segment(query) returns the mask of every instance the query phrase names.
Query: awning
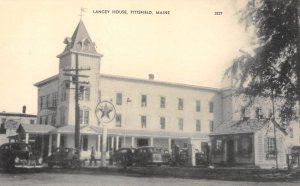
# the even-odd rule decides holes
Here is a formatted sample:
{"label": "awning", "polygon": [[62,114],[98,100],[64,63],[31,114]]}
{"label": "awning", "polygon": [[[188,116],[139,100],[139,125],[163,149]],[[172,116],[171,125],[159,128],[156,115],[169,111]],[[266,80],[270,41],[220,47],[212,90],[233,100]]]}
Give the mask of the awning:
{"label": "awning", "polygon": [[[109,128],[107,129],[108,135],[128,136],[141,137],[146,137],[167,138],[184,138],[203,139],[208,139],[208,134],[206,134],[195,132],[175,132],[167,131],[147,130],[137,130],[127,129]],[[86,125],[82,125],[84,126],[80,126],[80,134],[89,135],[89,134],[93,134],[97,135],[103,133],[102,127]],[[58,128],[56,131],[52,131],[51,133],[72,134],[76,133],[75,132],[75,126],[73,125],[69,125]]]}
{"label": "awning", "polygon": [[48,125],[44,125],[28,124],[20,124],[17,130],[17,133],[23,133],[40,134],[47,134],[51,132],[51,131],[55,131],[56,129],[55,127]]}

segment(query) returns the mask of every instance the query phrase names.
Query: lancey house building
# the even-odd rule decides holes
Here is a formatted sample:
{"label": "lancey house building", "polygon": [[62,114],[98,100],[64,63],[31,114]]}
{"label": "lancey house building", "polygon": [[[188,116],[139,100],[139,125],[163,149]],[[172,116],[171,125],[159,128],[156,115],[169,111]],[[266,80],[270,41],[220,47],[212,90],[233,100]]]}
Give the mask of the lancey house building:
{"label": "lancey house building", "polygon": [[[107,151],[113,151],[121,147],[153,146],[166,148],[170,150],[173,144],[177,144],[181,148],[189,148],[191,155],[191,164],[195,166],[195,152],[199,151],[207,153],[208,146],[211,146],[211,152],[217,152],[217,155],[212,155],[216,164],[220,158],[222,162],[237,163],[243,163],[259,165],[259,161],[254,161],[258,156],[254,155],[241,161],[227,157],[235,154],[239,148],[250,148],[242,151],[251,153],[265,151],[263,147],[270,148],[271,142],[266,142],[263,138],[259,142],[263,146],[256,149],[255,133],[240,133],[250,139],[243,140],[242,146],[219,135],[231,135],[231,132],[223,133],[217,128],[223,128],[228,123],[241,120],[241,110],[241,106],[229,89],[222,89],[159,81],[155,79],[153,73],[146,79],[141,79],[111,75],[101,73],[101,54],[97,52],[95,44],[90,37],[82,20],[81,19],[72,36],[64,39],[65,48],[62,53],[57,56],[59,60],[59,69],[58,74],[34,84],[38,89],[38,103],[37,124],[42,125],[50,125],[56,128],[50,128],[44,140],[48,155],[56,147],[74,147],[75,117],[75,98],[74,85],[70,76],[65,75],[65,69],[75,69],[75,60],[77,60],[80,68],[90,68],[79,73],[88,76],[81,79],[90,83],[81,85],[79,98],[80,112],[80,145],[82,158],[89,158],[91,148],[95,147],[98,157],[101,157],[102,129],[98,124],[95,109],[99,101],[107,100],[114,104],[116,111],[115,119],[108,125]],[[256,106],[261,109],[258,118],[255,109],[247,111],[248,117],[253,122],[259,122],[268,111],[261,105]],[[23,133],[28,133],[28,140],[31,134],[24,129]],[[221,157],[221,153],[225,153],[225,157]],[[288,135],[283,134],[284,139]],[[209,135],[212,140],[211,145]],[[220,151],[214,149],[222,149]]]}

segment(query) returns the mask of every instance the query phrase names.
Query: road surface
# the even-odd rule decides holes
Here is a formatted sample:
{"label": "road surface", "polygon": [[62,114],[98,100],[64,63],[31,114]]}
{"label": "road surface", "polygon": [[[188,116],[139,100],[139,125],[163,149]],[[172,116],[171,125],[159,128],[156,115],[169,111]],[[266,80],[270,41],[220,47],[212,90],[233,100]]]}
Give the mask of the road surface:
{"label": "road surface", "polygon": [[229,186],[256,186],[260,185],[267,186],[277,186],[286,185],[284,186],[300,185],[300,181],[294,182],[253,182],[231,181],[210,180],[202,179],[192,179],[170,178],[144,177],[138,177],[119,175],[88,174],[56,173],[22,173],[16,174],[0,173],[0,185],[3,186],[69,186],[88,186],[92,185],[94,186],[98,185],[105,186],[117,186],[121,185],[128,186],[182,186],[218,186],[222,185]]}

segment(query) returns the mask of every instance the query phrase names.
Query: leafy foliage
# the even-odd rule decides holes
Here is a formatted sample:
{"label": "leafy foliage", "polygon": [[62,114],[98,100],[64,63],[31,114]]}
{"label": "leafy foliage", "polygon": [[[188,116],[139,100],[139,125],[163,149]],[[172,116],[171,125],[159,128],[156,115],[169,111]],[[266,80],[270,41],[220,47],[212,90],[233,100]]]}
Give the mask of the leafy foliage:
{"label": "leafy foliage", "polygon": [[300,5],[299,0],[250,0],[245,7],[240,13],[241,22],[245,23],[247,28],[254,26],[257,39],[253,55],[242,51],[242,55],[235,59],[231,67],[224,73],[234,79],[234,84],[238,90],[237,93],[246,95],[252,99],[260,97],[273,98],[280,101],[279,110],[279,118],[283,123],[287,123],[291,120],[298,118],[299,114],[297,108],[300,98],[300,74],[299,48],[298,34],[300,33],[299,26],[299,16],[297,12]]}

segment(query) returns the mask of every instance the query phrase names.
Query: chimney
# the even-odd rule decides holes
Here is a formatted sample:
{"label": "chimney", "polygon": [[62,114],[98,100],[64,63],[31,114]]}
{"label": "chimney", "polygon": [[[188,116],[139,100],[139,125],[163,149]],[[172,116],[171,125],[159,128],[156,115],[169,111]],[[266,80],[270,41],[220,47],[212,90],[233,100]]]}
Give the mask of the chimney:
{"label": "chimney", "polygon": [[149,74],[149,80],[154,80],[154,74]]}
{"label": "chimney", "polygon": [[24,104],[22,111],[23,114],[26,114],[26,106]]}

